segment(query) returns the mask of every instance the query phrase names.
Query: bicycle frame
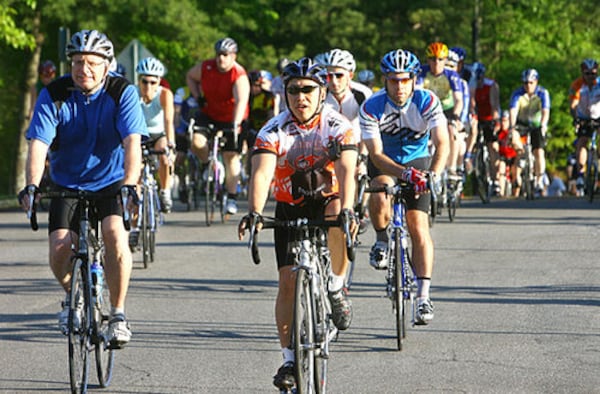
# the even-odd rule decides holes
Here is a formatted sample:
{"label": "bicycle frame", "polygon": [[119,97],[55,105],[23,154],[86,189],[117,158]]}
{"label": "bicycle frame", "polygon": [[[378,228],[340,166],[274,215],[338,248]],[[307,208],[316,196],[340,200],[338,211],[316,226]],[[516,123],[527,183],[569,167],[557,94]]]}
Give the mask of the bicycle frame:
{"label": "bicycle frame", "polygon": [[147,268],[149,262],[154,261],[155,243],[155,235],[159,227],[163,222],[163,217],[160,206],[160,200],[158,194],[158,184],[154,176],[157,165],[157,160],[156,155],[166,154],[166,152],[161,150],[153,150],[144,145],[142,150],[143,156],[143,164],[141,182],[141,187],[142,191],[139,206],[138,217],[141,222],[141,227],[143,262],[145,268]]}

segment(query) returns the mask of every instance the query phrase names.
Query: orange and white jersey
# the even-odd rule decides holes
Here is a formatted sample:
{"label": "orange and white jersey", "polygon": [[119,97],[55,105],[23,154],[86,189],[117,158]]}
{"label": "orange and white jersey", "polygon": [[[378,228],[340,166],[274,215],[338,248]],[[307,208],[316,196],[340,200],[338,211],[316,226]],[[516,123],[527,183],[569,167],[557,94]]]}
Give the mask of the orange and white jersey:
{"label": "orange and white jersey", "polygon": [[309,125],[301,125],[296,122],[288,109],[272,119],[259,131],[252,153],[273,153],[278,157],[275,172],[273,194],[276,201],[300,206],[306,198],[325,198],[334,195],[338,192],[339,187],[334,170],[334,165],[329,156],[329,147],[331,143],[337,141],[342,149],[356,149],[357,143],[352,126],[348,119],[328,106],[324,106],[322,112]]}

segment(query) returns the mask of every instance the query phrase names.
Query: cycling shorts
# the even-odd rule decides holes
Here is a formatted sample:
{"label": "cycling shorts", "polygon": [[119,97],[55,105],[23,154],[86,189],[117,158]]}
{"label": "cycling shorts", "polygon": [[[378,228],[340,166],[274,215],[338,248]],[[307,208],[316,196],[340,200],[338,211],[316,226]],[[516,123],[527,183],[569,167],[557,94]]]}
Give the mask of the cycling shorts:
{"label": "cycling shorts", "polygon": [[[406,210],[418,210],[427,213],[429,212],[430,204],[429,192],[423,193],[417,195],[411,187],[404,195],[404,202]],[[428,170],[431,163],[431,157],[427,157],[414,160],[404,165],[421,170]],[[379,175],[384,175],[369,159],[367,166],[368,176],[372,179]]]}
{"label": "cycling shorts", "polygon": [[583,126],[583,125],[579,127],[577,131],[577,136],[578,138],[583,137],[591,138],[593,136],[594,128],[595,127],[587,126]]}
{"label": "cycling shorts", "polygon": [[[215,122],[202,112],[198,112],[196,120],[196,125],[203,128],[202,130],[196,130],[193,132],[202,134],[209,140],[211,135],[207,129],[209,125],[213,125],[216,130],[233,130],[233,124],[229,122]],[[242,136],[247,125],[245,120],[242,124],[242,133],[237,137],[237,146],[233,137],[232,139],[230,133],[225,133],[226,140],[225,145],[220,149],[223,151],[227,151],[241,153],[243,145],[243,140]]]}
{"label": "cycling shorts", "polygon": [[478,128],[481,133],[482,130],[484,138],[484,142],[487,143],[485,144],[498,141],[498,137],[497,133],[494,133],[495,122],[493,121],[483,121],[483,120],[478,122]]}
{"label": "cycling shorts", "polygon": [[[276,203],[275,215],[276,219],[289,220],[300,218],[319,219],[324,219],[324,214],[327,204],[339,197],[335,196],[323,202],[309,204],[307,203],[301,206],[297,206],[279,202]],[[276,258],[278,269],[295,264],[294,260],[295,256],[289,249],[291,244],[294,240],[295,230],[281,227],[276,227],[274,230],[274,237]]]}
{"label": "cycling shorts", "polygon": [[[64,199],[58,198],[51,198],[49,209],[48,232],[49,234],[58,229],[69,229],[78,233],[80,220],[78,206],[78,200],[69,198]],[[100,194],[114,195],[114,197],[108,197],[92,202],[93,208],[90,212],[91,223],[93,224],[95,220],[101,221],[106,217],[113,215],[122,216],[123,212],[122,207],[117,196],[120,192],[121,182],[117,182],[97,192]],[[50,188],[51,191],[75,191],[75,190],[53,185]]]}
{"label": "cycling shorts", "polygon": [[517,124],[515,128],[519,133],[524,138],[529,130],[531,137],[531,143],[532,149],[537,149],[544,148],[545,144],[545,138],[542,134],[541,127],[531,127]]}

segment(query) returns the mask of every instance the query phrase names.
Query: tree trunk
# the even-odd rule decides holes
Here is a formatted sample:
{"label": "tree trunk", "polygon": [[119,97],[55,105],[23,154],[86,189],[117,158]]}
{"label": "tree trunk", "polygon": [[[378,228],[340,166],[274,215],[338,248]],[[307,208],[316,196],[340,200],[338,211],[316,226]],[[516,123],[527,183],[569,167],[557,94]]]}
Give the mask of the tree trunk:
{"label": "tree trunk", "polygon": [[9,192],[15,193],[25,187],[26,175],[27,141],[25,137],[30,121],[30,116],[33,110],[32,105],[33,98],[32,93],[38,78],[38,74],[37,70],[40,63],[40,59],[44,36],[40,31],[41,19],[41,14],[39,10],[36,10],[32,21],[33,29],[32,29],[36,44],[26,69],[22,110],[17,145],[17,155],[15,169],[15,179],[14,190]]}

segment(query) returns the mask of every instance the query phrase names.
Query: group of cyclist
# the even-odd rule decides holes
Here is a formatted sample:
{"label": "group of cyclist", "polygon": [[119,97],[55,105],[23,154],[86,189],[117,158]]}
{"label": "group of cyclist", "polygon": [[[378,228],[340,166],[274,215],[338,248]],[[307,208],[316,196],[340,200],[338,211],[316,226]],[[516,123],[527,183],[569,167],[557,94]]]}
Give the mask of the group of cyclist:
{"label": "group of cyclist", "polygon": [[[121,217],[123,209],[134,210],[140,173],[142,142],[167,151],[187,145],[203,164],[208,161],[208,124],[231,131],[239,137],[229,139],[221,151],[226,171],[227,213],[236,214],[242,150],[247,149],[251,167],[248,195],[248,211],[237,226],[239,239],[262,216],[270,193],[276,202],[275,215],[279,219],[312,218],[342,215],[353,218],[356,176],[366,171],[373,187],[403,182],[412,186],[405,197],[406,223],[412,244],[412,260],[417,280],[417,306],[415,324],[427,325],[434,317],[430,291],[434,260],[434,248],[429,227],[430,189],[439,194],[444,171],[452,181],[463,177],[463,161],[469,165],[477,133],[481,131],[492,152],[497,182],[506,171],[500,165],[503,156],[518,180],[518,156],[523,148],[521,137],[529,131],[536,158],[535,175],[539,187],[545,168],[543,148],[549,118],[550,100],[548,92],[538,84],[539,75],[533,68],[522,72],[523,85],[512,94],[508,111],[500,111],[498,84],[485,76],[485,67],[479,63],[464,67],[466,51],[459,47],[450,48],[438,41],[427,46],[425,65],[411,52],[400,48],[383,54],[380,60],[383,87],[373,93],[374,73],[368,69],[358,72],[359,83],[355,82],[356,62],[350,51],[336,48],[311,58],[278,61],[278,76],[259,70],[248,72],[237,62],[238,44],[228,36],[215,43],[215,57],[198,63],[186,73],[188,98],[182,89],[174,95],[162,82],[166,69],[157,58],[142,59],[136,69],[139,76],[137,89],[111,70],[115,55],[111,41],[95,29],[74,33],[66,50],[72,65],[71,73],[55,80],[39,93],[28,134],[27,186],[39,187],[47,154],[54,188],[123,193],[130,196],[130,204],[123,208],[115,198],[107,198],[97,203],[106,249],[106,276],[112,303],[109,338],[118,349],[132,338],[124,308],[133,259]],[[288,248],[291,232],[277,228],[274,237],[279,280],[275,311],[283,362],[273,380],[282,389],[294,385],[294,354],[290,347],[295,282],[292,256]],[[77,242],[73,200],[52,199],[49,211],[50,265],[61,286],[68,292],[71,245]],[[353,307],[343,283],[348,265],[345,235],[339,227],[327,231],[332,260],[332,275],[328,283],[333,322],[340,331],[350,327]],[[368,201],[370,219],[377,238],[370,251],[370,264],[377,269],[386,269],[389,261],[388,236],[391,200],[385,193],[372,193]],[[578,117],[599,115],[597,80],[585,73],[597,72],[597,63],[586,60],[582,86],[572,107]],[[171,180],[173,160],[166,154],[159,161],[161,201],[166,211],[172,209]],[[189,140],[176,135],[174,127],[192,116],[201,127]],[[68,296],[58,320],[62,330],[67,332]],[[25,210],[30,206],[22,191],[19,198]],[[354,221],[350,227],[354,233],[359,227]]]}

